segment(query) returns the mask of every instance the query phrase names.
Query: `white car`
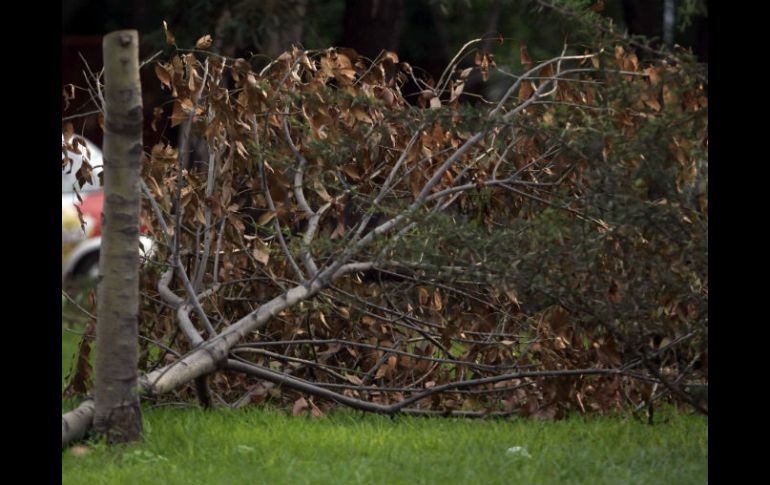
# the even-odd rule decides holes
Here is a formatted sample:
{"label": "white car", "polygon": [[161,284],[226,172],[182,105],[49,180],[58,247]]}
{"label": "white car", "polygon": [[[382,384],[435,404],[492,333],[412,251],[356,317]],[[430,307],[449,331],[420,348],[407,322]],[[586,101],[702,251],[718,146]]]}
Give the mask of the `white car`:
{"label": "white car", "polygon": [[[99,274],[98,260],[101,243],[101,215],[105,196],[100,185],[99,176],[103,168],[103,159],[102,152],[94,143],[82,137],[78,137],[85,142],[87,150],[87,158],[93,170],[90,182],[75,191],[78,186],[76,173],[82,167],[83,155],[67,150],[67,156],[73,161],[62,168],[62,280],[67,281],[82,278],[94,278]],[[150,255],[153,245],[151,239],[145,236],[140,236],[141,252],[146,256]],[[78,214],[78,208],[82,215],[82,224]],[[78,148],[83,151],[82,142]],[[62,135],[62,142],[64,147],[64,135]]]}

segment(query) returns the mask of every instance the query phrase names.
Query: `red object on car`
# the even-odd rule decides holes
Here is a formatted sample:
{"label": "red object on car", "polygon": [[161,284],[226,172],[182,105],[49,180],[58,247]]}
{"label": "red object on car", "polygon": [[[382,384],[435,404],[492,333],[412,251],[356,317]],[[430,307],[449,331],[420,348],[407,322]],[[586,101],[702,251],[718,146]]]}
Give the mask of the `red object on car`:
{"label": "red object on car", "polygon": [[93,225],[88,236],[92,237],[101,236],[101,218],[104,202],[104,194],[102,190],[85,194],[82,197],[82,203],[78,203],[76,204],[80,209],[83,214],[89,216],[93,222]]}
{"label": "red object on car", "polygon": [[[98,258],[101,245],[101,233],[102,213],[105,199],[103,190],[100,185],[99,176],[103,169],[103,159],[101,150],[91,142],[81,138],[79,153],[67,149],[64,143],[64,134],[62,134],[63,150],[67,150],[67,156],[72,162],[62,165],[62,281],[78,279],[82,277],[94,278],[99,274]],[[146,261],[153,251],[153,241],[146,235],[147,227],[143,224],[140,228],[140,239],[142,260]],[[89,154],[88,161],[92,168],[91,177],[84,186],[80,187],[77,177],[78,170],[82,167],[84,149]],[[82,217],[77,216],[79,211]]]}

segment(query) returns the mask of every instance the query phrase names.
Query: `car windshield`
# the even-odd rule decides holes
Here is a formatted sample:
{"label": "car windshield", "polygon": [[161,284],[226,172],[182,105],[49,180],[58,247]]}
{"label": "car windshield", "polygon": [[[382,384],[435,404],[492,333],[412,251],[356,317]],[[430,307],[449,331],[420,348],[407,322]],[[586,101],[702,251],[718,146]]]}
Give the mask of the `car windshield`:
{"label": "car windshield", "polygon": [[[101,151],[97,146],[87,139],[83,138],[90,154],[89,161],[92,167],[92,180],[78,190],[81,192],[89,192],[99,190],[99,174],[102,170],[103,160]],[[72,160],[72,164],[62,170],[62,193],[73,193],[77,184],[77,179],[76,174],[82,164],[83,156],[68,150],[68,157]]]}

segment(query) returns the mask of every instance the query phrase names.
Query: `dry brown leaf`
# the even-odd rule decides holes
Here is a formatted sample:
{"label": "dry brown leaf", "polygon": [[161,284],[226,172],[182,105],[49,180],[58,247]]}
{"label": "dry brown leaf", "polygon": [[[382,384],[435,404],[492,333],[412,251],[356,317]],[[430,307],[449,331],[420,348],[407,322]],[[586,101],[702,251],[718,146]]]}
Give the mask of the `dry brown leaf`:
{"label": "dry brown leaf", "polygon": [[72,143],[72,139],[74,134],[74,127],[73,123],[69,122],[65,122],[63,126],[62,131],[63,136],[65,141],[65,143],[70,144]]}
{"label": "dry brown leaf", "polygon": [[522,102],[528,99],[535,92],[534,83],[531,81],[523,81],[520,86],[519,91],[519,102]]}
{"label": "dry brown leaf", "polygon": [[92,451],[89,447],[81,445],[77,445],[70,448],[69,451],[70,454],[77,457],[82,456],[88,454]]}
{"label": "dry brown leaf", "polygon": [[333,199],[326,190],[322,183],[317,179],[313,181],[313,188],[314,190],[324,202],[329,202]]}
{"label": "dry brown leaf", "polygon": [[270,257],[269,247],[265,244],[257,239],[254,243],[254,248],[252,252],[253,257],[259,262],[263,265],[267,265]]}
{"label": "dry brown leaf", "polygon": [[520,302],[519,302],[517,293],[515,289],[509,286],[504,289],[504,292],[508,298],[516,307],[520,307]]}
{"label": "dry brown leaf", "polygon": [[264,225],[271,221],[274,217],[276,217],[277,212],[273,210],[268,210],[259,217],[258,222],[259,225]]}
{"label": "dry brown leaf", "polygon": [[297,416],[307,409],[308,409],[309,405],[307,401],[304,397],[299,397],[295,402],[292,409],[292,415]]}
{"label": "dry brown leaf", "polygon": [[311,414],[314,418],[318,418],[323,416],[324,415],[323,411],[311,400],[310,401],[311,410]]}
{"label": "dry brown leaf", "polygon": [[457,82],[451,90],[450,103],[458,99],[459,97],[462,93],[464,89],[465,83],[463,82]]}
{"label": "dry brown leaf", "polygon": [[362,385],[362,381],[359,377],[352,374],[346,374],[345,377],[349,382],[355,385]]}
{"label": "dry brown leaf", "polygon": [[170,127],[174,127],[180,125],[187,117],[183,110],[181,102],[177,99],[173,104],[172,113],[170,119]]}
{"label": "dry brown leaf", "polygon": [[377,371],[375,375],[375,379],[380,379],[385,376],[389,372],[390,368],[388,364],[383,364],[385,365],[380,366]]}
{"label": "dry brown leaf", "polygon": [[385,51],[383,56],[382,57],[383,60],[388,60],[394,63],[394,64],[398,64],[399,63],[399,59],[398,55],[394,52],[389,51]]}
{"label": "dry brown leaf", "polygon": [[427,288],[421,287],[418,289],[418,293],[419,301],[421,306],[425,306],[427,304],[429,296]]}
{"label": "dry brown leaf", "polygon": [[163,30],[165,35],[166,43],[170,45],[174,45],[176,41],[175,42],[175,37],[170,31],[168,28],[168,24],[164,19],[163,22]]}
{"label": "dry brown leaf", "polygon": [[361,175],[357,167],[353,165],[342,165],[341,170],[353,180],[356,181],[361,181]]}
{"label": "dry brown leaf", "polygon": [[360,107],[356,107],[351,110],[354,116],[358,121],[365,122],[371,124],[374,122],[370,116]]}
{"label": "dry brown leaf", "polygon": [[419,195],[422,189],[423,173],[421,169],[417,167],[410,176],[410,188],[414,198],[416,199]]}
{"label": "dry brown leaf", "polygon": [[212,37],[209,35],[205,35],[203,36],[197,40],[196,44],[196,48],[204,50],[207,49],[212,45],[213,41]]}
{"label": "dry brown leaf", "polygon": [[333,240],[343,236],[345,232],[345,228],[344,224],[342,220],[338,220],[337,227],[336,225],[335,229],[330,236],[330,239]]}
{"label": "dry brown leaf", "polygon": [[440,293],[438,289],[435,289],[433,295],[433,306],[436,311],[441,311],[443,308],[443,304],[442,299]]}
{"label": "dry brown leaf", "polygon": [[69,108],[70,102],[75,99],[75,87],[73,84],[69,84],[63,88],[63,95],[65,103],[64,111],[65,111]]}
{"label": "dry brown leaf", "polygon": [[520,61],[523,67],[528,70],[533,67],[533,62],[529,55],[526,43],[520,46]]}
{"label": "dry brown leaf", "polygon": [[164,65],[160,63],[156,63],[154,69],[157,76],[161,83],[161,87],[166,86],[169,90],[172,88],[171,83],[172,78],[171,77],[170,67]]}
{"label": "dry brown leaf", "polygon": [[160,122],[163,115],[164,111],[162,107],[155,107],[153,110],[153,119],[151,123],[151,128],[154,132],[157,131],[157,124]]}

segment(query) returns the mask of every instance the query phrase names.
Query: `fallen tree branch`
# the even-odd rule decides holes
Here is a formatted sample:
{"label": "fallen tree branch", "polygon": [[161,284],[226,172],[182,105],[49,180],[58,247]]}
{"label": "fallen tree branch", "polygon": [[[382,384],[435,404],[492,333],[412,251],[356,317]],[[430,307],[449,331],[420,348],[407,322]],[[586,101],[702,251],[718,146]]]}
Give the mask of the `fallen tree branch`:
{"label": "fallen tree branch", "polygon": [[226,364],[227,369],[241,372],[315,396],[328,399],[334,402],[359,410],[389,415],[399,413],[408,405],[419,401],[434,394],[447,391],[508,380],[530,377],[557,377],[595,375],[624,375],[625,373],[616,369],[581,369],[550,371],[527,371],[454,382],[431,387],[391,405],[382,405],[347,396],[316,385],[308,381],[274,371],[258,365],[245,363],[239,360],[229,359]]}
{"label": "fallen tree branch", "polygon": [[77,408],[67,413],[62,416],[62,448],[66,447],[69,443],[82,439],[93,425],[93,420],[95,412],[94,399],[88,398],[81,403]]}

